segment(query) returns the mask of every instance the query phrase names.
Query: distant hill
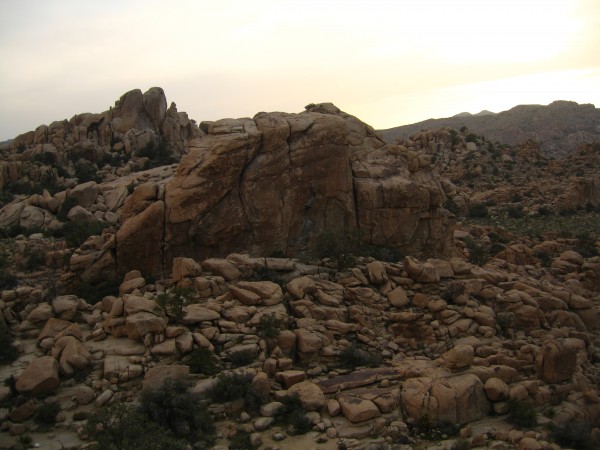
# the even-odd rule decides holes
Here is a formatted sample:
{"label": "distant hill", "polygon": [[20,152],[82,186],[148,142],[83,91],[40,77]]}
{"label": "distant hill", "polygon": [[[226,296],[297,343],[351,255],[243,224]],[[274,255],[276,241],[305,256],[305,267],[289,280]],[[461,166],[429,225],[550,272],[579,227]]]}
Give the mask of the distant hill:
{"label": "distant hill", "polygon": [[521,105],[504,112],[496,113],[485,110],[474,115],[464,112],[448,118],[426,120],[418,123],[378,131],[387,142],[393,142],[401,138],[405,139],[424,128],[434,130],[444,127],[459,128],[466,127],[473,133],[485,136],[488,140],[514,145],[530,140],[538,141],[543,152],[547,156],[560,157],[572,154],[580,145],[600,140],[600,110],[591,104],[580,104],[569,101],[556,101],[548,105]]}

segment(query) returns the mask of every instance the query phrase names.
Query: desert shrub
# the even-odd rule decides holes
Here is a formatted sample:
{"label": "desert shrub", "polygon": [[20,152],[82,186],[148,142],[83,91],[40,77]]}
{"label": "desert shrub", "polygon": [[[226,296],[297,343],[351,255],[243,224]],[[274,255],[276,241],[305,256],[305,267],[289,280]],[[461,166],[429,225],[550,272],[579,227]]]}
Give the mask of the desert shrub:
{"label": "desert shrub", "polygon": [[263,392],[255,388],[252,384],[253,375],[248,373],[223,373],[218,376],[217,381],[211,393],[213,401],[219,403],[243,399],[245,409],[251,412],[255,412],[259,410],[261,405],[268,401],[268,393]]}
{"label": "desert shrub", "polygon": [[478,204],[473,204],[469,206],[468,213],[468,217],[473,218],[484,218],[488,217],[488,206],[482,203],[476,203]]}
{"label": "desert shrub", "polygon": [[15,278],[10,271],[10,264],[9,255],[4,251],[0,249],[0,289],[5,290],[10,289],[16,286],[17,282]]}
{"label": "desert shrub", "polygon": [[73,207],[77,206],[77,202],[75,198],[73,197],[66,197],[62,204],[61,205],[57,213],[57,218],[62,221],[67,221],[68,219],[68,214]]}
{"label": "desert shrub", "polygon": [[551,255],[547,252],[543,250],[539,249],[538,249],[534,251],[534,256],[540,259],[540,264],[541,262],[542,267],[550,267],[552,263],[553,259]]}
{"label": "desert shrub", "polygon": [[288,432],[291,434],[304,434],[312,429],[312,425],[306,414],[298,395],[285,396],[281,401],[284,405],[277,417],[277,422],[288,427]]}
{"label": "desert shrub", "polygon": [[98,183],[101,182],[101,178],[98,174],[98,168],[95,164],[90,161],[83,159],[79,159],[75,164],[75,176],[78,180],[79,185],[80,184],[91,181],[94,181]]}
{"label": "desert shrub", "polygon": [[54,236],[64,239],[68,247],[72,248],[81,246],[90,236],[99,235],[107,225],[103,222],[97,221],[82,222],[78,221],[69,221],[63,225],[60,229],[54,232]]}
{"label": "desert shrub", "polygon": [[591,434],[592,428],[589,422],[581,420],[576,420],[571,422],[557,426],[552,428],[552,435],[555,441],[562,447],[570,448],[578,450],[592,450],[600,448],[600,442],[597,442]]}
{"label": "desert shrub", "polygon": [[595,245],[596,243],[596,238],[593,234],[588,231],[581,231],[576,234],[577,244],[575,250],[579,253],[584,257],[592,257],[598,255],[598,251]]}
{"label": "desert shrub", "polygon": [[460,137],[458,132],[454,129],[450,129],[451,141],[451,145],[454,146],[462,142],[462,138]]}
{"label": "desert shrub", "polygon": [[24,259],[23,268],[27,271],[32,272],[30,271],[38,270],[45,265],[45,260],[46,254],[40,249],[30,248],[26,248],[24,255]]}
{"label": "desert shrub", "polygon": [[219,368],[214,355],[210,350],[203,348],[193,350],[183,362],[189,366],[191,373],[199,373],[207,375],[213,375],[219,372]]}
{"label": "desert shrub", "polygon": [[184,307],[191,303],[197,291],[191,287],[177,287],[169,292],[160,294],[157,298],[158,305],[173,322],[181,322],[185,315]]}
{"label": "desert shrub", "polygon": [[212,398],[216,402],[223,402],[232,401],[240,398],[244,398],[247,391],[252,380],[252,376],[250,374],[228,373],[223,373],[218,376],[217,381],[211,393]]}
{"label": "desert shrub", "polygon": [[510,218],[520,218],[524,217],[524,213],[523,208],[521,205],[512,205],[507,208],[507,213]]}
{"label": "desert shrub", "polygon": [[116,279],[109,279],[95,284],[82,280],[80,282],[74,290],[74,294],[81,298],[85,299],[89,304],[94,304],[101,300],[106,296],[112,295],[117,296],[119,292],[119,288],[120,282]]}
{"label": "desert shrub", "polygon": [[86,420],[90,417],[90,413],[83,411],[78,411],[73,414],[73,421],[81,421]]}
{"label": "desert shrub", "polygon": [[403,254],[399,249],[391,247],[386,246],[372,245],[366,245],[362,244],[360,249],[359,254],[363,256],[369,256],[374,258],[379,261],[388,262],[397,262],[403,259]]}
{"label": "desert shrub", "polygon": [[442,421],[431,421],[427,415],[423,415],[414,425],[414,429],[420,438],[427,440],[434,441],[448,438],[448,436],[456,436],[460,430],[460,426],[459,424]]}
{"label": "desert shrub", "polygon": [[18,356],[18,351],[16,347],[12,344],[13,340],[12,336],[7,326],[3,320],[0,320],[0,365],[9,364],[16,360]]}
{"label": "desert shrub", "polygon": [[167,379],[162,386],[156,389],[147,389],[142,391],[138,411],[160,427],[171,432],[178,437],[195,440],[204,436],[211,436],[215,432],[213,421],[205,406],[190,394],[188,381],[180,377],[174,380]]}
{"label": "desert shrub", "polygon": [[352,265],[355,259],[354,256],[357,252],[358,240],[351,237],[344,231],[340,230],[338,231],[325,231],[318,237],[314,251],[316,257],[320,258],[327,257],[335,260],[339,269],[343,269]]}
{"label": "desert shrub", "polygon": [[476,142],[478,138],[478,136],[473,133],[469,133],[465,138],[465,141],[468,142]]}
{"label": "desert shrub", "polygon": [[170,431],[158,427],[148,417],[133,409],[129,409],[121,403],[117,402],[96,410],[89,416],[85,429],[86,433],[96,444],[95,448],[99,450],[185,450],[188,444],[184,440],[176,438]]}
{"label": "desert shrub", "polygon": [[251,350],[241,350],[243,351],[238,351],[230,354],[229,359],[232,366],[237,368],[239,367],[246,366],[254,362],[256,354]]}
{"label": "desert shrub", "polygon": [[145,157],[149,158],[149,162],[145,168],[148,169],[174,163],[176,160],[168,148],[167,142],[165,138],[161,136],[159,139],[158,143],[153,141],[149,143],[137,153],[136,157]]}
{"label": "desert shrub", "polygon": [[465,241],[465,245],[469,251],[469,261],[474,264],[480,265],[484,265],[489,259],[489,255],[484,246],[477,242],[469,236]]}
{"label": "desert shrub", "polygon": [[258,335],[264,338],[274,338],[278,336],[280,331],[287,328],[286,327],[285,319],[279,317],[274,313],[267,314],[263,314],[260,318],[259,323],[257,327],[257,331]]}
{"label": "desert shrub", "polygon": [[230,450],[253,450],[254,446],[252,445],[250,437],[252,435],[248,432],[240,429],[238,429],[235,435],[231,438],[228,446]]}
{"label": "desert shrub", "polygon": [[496,232],[494,231],[492,231],[488,233],[488,236],[492,242],[497,243],[503,244],[507,244],[509,241],[509,240],[501,236]]}
{"label": "desert shrub", "polygon": [[23,434],[18,437],[18,440],[22,447],[26,449],[32,448],[33,442],[33,438],[28,434]]}
{"label": "desert shrub", "polygon": [[444,208],[456,215],[460,215],[460,209],[453,199],[449,198],[448,198],[446,202],[444,204]]}
{"label": "desert shrub", "polygon": [[464,438],[460,438],[453,442],[453,443],[451,447],[451,450],[470,450],[471,446],[470,441]]}
{"label": "desert shrub", "polygon": [[513,424],[521,428],[529,428],[537,425],[537,414],[533,406],[528,402],[512,399],[508,401],[509,411],[508,421]]}
{"label": "desert shrub", "polygon": [[341,366],[353,369],[358,366],[376,367],[381,365],[383,359],[380,354],[372,349],[369,352],[358,348],[353,345],[351,345],[340,352],[339,357]]}
{"label": "desert shrub", "polygon": [[502,330],[500,331],[505,331],[514,327],[516,318],[514,312],[499,312],[496,317],[496,322],[497,326]]}
{"label": "desert shrub", "polygon": [[55,424],[57,416],[60,411],[60,405],[57,403],[51,403],[47,404],[45,403],[40,406],[36,410],[34,415],[34,419],[35,423],[41,426],[51,426]]}

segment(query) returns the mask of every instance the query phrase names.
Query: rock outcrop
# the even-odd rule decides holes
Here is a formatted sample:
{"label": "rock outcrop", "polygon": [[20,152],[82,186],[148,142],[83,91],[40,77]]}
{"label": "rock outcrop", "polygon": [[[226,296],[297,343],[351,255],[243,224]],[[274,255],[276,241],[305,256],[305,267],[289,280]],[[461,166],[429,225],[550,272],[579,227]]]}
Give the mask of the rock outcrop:
{"label": "rock outcrop", "polygon": [[[261,113],[251,119],[230,119],[200,124],[207,135],[191,141],[175,175],[165,184],[164,197],[158,198],[143,212],[125,221],[120,230],[138,228],[147,231],[134,233],[120,232],[117,236],[117,264],[124,273],[139,265],[141,255],[121,249],[144,249],[144,270],[157,276],[156,267],[170,267],[174,257],[221,256],[230,252],[243,250],[258,254],[282,253],[288,255],[296,255],[314,246],[319,235],[328,232],[357,235],[371,246],[389,247],[416,254],[451,254],[451,218],[442,207],[446,197],[439,181],[426,162],[416,160],[393,145],[384,145],[369,127],[326,103],[301,114]],[[148,239],[151,228],[157,236],[164,235],[164,240]]]}

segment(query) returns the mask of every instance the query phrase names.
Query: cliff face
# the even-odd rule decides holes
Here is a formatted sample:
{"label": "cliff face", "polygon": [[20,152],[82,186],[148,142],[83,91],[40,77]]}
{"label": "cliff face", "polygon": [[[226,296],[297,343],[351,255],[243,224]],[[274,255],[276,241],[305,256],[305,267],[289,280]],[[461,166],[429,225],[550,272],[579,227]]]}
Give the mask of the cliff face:
{"label": "cliff face", "polygon": [[[125,221],[117,235],[117,255],[119,271],[126,272],[143,264],[142,270],[155,274],[162,267],[170,267],[173,258],[179,256],[203,258],[242,251],[260,255],[281,253],[291,256],[308,249],[322,232],[336,232],[359,235],[371,245],[390,247],[414,254],[449,254],[452,250],[452,229],[450,216],[441,208],[446,195],[427,162],[402,152],[398,146],[384,144],[371,128],[329,104],[322,104],[300,114],[260,113],[252,119],[226,119],[200,125],[206,135],[191,141],[175,175],[164,185],[164,190],[153,189],[156,194],[147,209]],[[152,234],[162,239],[147,239],[151,229],[157,230]]]}

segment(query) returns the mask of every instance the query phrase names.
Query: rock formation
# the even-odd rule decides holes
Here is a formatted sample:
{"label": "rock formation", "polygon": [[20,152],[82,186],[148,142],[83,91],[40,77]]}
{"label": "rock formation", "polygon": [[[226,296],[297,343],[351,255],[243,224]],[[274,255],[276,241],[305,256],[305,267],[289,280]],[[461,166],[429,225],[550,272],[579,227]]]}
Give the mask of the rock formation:
{"label": "rock formation", "polygon": [[117,263],[124,272],[139,266],[140,259],[132,249],[146,247],[144,272],[156,275],[158,267],[167,265],[177,256],[201,257],[218,256],[242,249],[257,254],[281,253],[292,256],[306,250],[325,231],[357,235],[370,245],[399,248],[403,251],[421,254],[449,254],[453,250],[450,239],[451,221],[441,206],[446,196],[438,180],[427,164],[412,160],[393,146],[383,144],[369,127],[331,105],[321,105],[301,114],[261,113],[252,119],[228,120],[200,124],[208,135],[191,141],[175,175],[165,184],[164,197],[155,197],[155,202],[139,216],[125,221],[122,228],[134,226],[165,235],[163,240],[148,239],[146,234],[120,232],[117,236]]}
{"label": "rock formation", "polygon": [[[495,149],[483,136],[474,138],[455,130],[422,131],[397,145],[385,145],[371,128],[329,104],[312,105],[301,114],[261,113],[252,118],[201,123],[185,140],[172,139],[178,127],[164,128],[170,116],[161,90],[126,94],[110,114],[92,115],[96,124],[81,147],[64,139],[62,150],[48,153],[59,160],[64,149],[119,152],[121,142],[110,143],[110,135],[128,136],[132,149],[153,133],[175,153],[176,142],[181,142],[181,162],[132,171],[144,156],[104,171],[100,178],[84,182],[63,176],[68,189],[30,194],[17,194],[0,211],[0,335],[7,385],[0,389],[0,432],[10,446],[30,432],[38,439],[70,439],[74,448],[91,446],[86,423],[99,407],[136,404],[142,394],[181,378],[190,383],[189,398],[207,411],[202,420],[219,422],[215,450],[246,434],[254,447],[336,445],[341,448],[424,448],[428,438],[447,448],[467,447],[554,449],[572,446],[573,430],[582,444],[596,445],[600,434],[600,272],[597,175],[600,159],[597,145],[587,145],[565,161],[544,159],[535,143]],[[5,148],[8,169],[40,174],[58,169],[49,162],[20,157],[38,144],[31,143],[21,153]],[[509,212],[518,207],[525,225],[555,223],[578,230],[567,235],[545,230],[534,233],[511,226]],[[306,254],[324,235],[334,243],[340,235],[362,238],[363,245]],[[248,391],[224,399],[213,393],[224,379]],[[58,405],[51,436],[40,432],[36,420]],[[32,134],[32,139],[47,139],[45,129]]]}

